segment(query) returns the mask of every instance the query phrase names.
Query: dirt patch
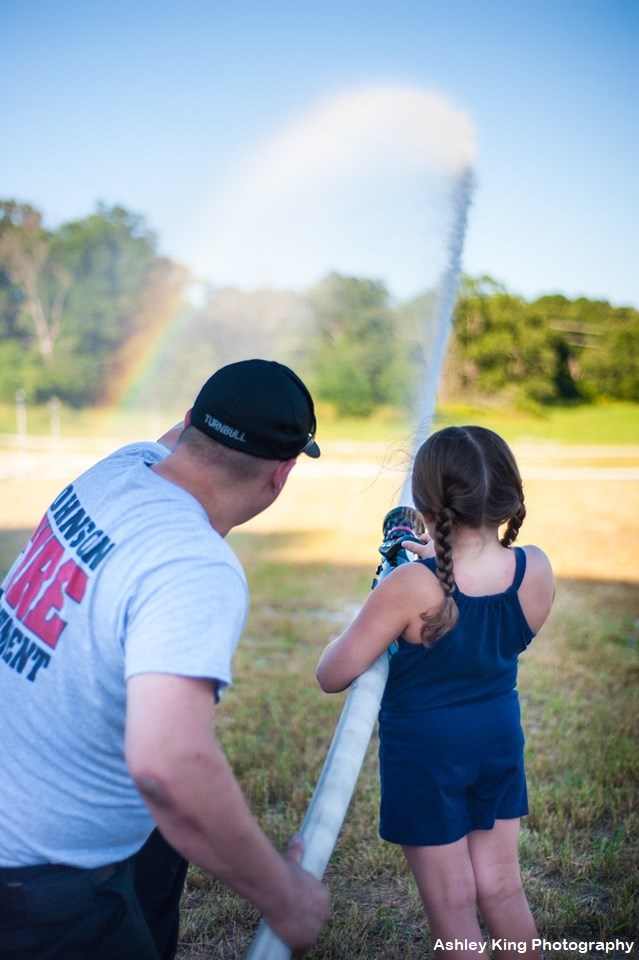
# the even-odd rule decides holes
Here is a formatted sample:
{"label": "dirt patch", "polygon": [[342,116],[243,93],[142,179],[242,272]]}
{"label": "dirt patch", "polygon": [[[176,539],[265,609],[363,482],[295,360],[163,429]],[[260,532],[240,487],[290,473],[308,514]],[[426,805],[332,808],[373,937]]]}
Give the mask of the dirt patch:
{"label": "dirt patch", "polygon": [[[602,466],[601,471],[564,468],[559,476],[551,470],[539,477],[539,453],[518,452],[524,481],[528,514],[521,533],[521,543],[536,543],[548,553],[559,576],[600,580],[614,580],[639,583],[639,485],[632,472],[621,479]],[[384,515],[399,502],[405,477],[402,465],[390,466],[384,463],[384,450],[366,448],[358,458],[356,445],[312,463],[301,462],[292,474],[280,499],[269,510],[243,527],[246,532],[268,534],[281,531],[304,533],[303,547],[296,537],[294,557],[282,552],[276,559],[299,563],[335,560],[370,563],[379,545]],[[18,474],[5,463],[9,454],[0,450],[0,531],[28,530],[36,525],[53,496],[81,470],[100,457],[95,451],[75,451],[31,458],[24,454]]]}

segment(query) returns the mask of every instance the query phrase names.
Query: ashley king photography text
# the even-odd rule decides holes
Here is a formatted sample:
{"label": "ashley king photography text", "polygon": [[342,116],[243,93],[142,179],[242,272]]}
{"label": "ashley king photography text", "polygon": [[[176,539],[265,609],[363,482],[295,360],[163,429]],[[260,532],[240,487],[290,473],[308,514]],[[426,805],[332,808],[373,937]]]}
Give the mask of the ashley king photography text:
{"label": "ashley king photography text", "polygon": [[[634,952],[635,941],[619,939],[597,940],[580,940],[564,938],[560,940],[541,938],[534,938],[530,944],[531,952],[539,949],[553,956],[572,953],[576,953],[588,956],[594,953],[615,958],[625,956],[631,956]],[[504,938],[494,938],[483,941],[475,941],[467,939],[442,940],[438,937],[433,946],[435,956],[442,956],[448,951],[464,950],[477,953],[478,956],[484,955],[489,956],[493,950],[502,950],[515,951],[522,955],[527,954],[529,945],[527,941],[515,941]]]}

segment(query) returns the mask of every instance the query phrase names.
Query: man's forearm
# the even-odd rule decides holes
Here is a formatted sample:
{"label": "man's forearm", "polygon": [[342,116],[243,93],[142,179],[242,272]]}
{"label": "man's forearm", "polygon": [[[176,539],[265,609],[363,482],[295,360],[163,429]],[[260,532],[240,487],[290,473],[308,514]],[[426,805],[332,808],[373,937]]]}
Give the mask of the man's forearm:
{"label": "man's forearm", "polygon": [[136,783],[164,838],[188,860],[223,882],[250,901],[266,916],[285,910],[289,897],[294,896],[294,883],[286,864],[256,823],[241,791],[220,748],[214,743],[189,760],[183,759],[178,768],[170,772],[158,767],[136,774]]}
{"label": "man's forearm", "polygon": [[328,914],[328,892],[316,879],[299,865],[300,850],[297,846],[281,857],[256,823],[213,732],[214,704],[214,684],[210,681],[159,674],[141,674],[128,680],[126,755],[130,773],[165,839],[189,860],[217,878],[256,906],[277,935],[295,950],[304,952],[314,943]]}

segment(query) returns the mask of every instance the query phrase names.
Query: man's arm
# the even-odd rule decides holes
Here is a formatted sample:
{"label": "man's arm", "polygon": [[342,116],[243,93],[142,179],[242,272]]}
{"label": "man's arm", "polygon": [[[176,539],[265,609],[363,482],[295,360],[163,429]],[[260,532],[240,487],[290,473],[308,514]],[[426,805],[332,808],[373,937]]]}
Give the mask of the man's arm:
{"label": "man's arm", "polygon": [[299,865],[299,846],[281,857],[255,821],[213,732],[214,686],[210,681],[157,674],[144,674],[129,679],[127,687],[126,755],[129,768],[138,788],[162,834],[185,858],[212,874],[255,905],[273,931],[296,952],[306,952],[315,941],[328,914],[328,890]]}

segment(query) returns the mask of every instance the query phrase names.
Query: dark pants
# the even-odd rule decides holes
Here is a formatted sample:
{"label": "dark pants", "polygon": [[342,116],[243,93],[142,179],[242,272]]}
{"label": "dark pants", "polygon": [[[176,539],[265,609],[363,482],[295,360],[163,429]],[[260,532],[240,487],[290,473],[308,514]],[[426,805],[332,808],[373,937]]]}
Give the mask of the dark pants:
{"label": "dark pants", "polygon": [[159,960],[173,960],[178,942],[180,913],[179,907],[189,863],[167,843],[156,829],[133,859],[135,888],[137,897],[156,946]]}
{"label": "dark pants", "polygon": [[129,861],[99,870],[81,870],[68,867],[51,865],[12,869],[0,868],[0,960],[172,960],[176,951],[179,921],[179,903],[188,864],[155,831],[140,852]]}

